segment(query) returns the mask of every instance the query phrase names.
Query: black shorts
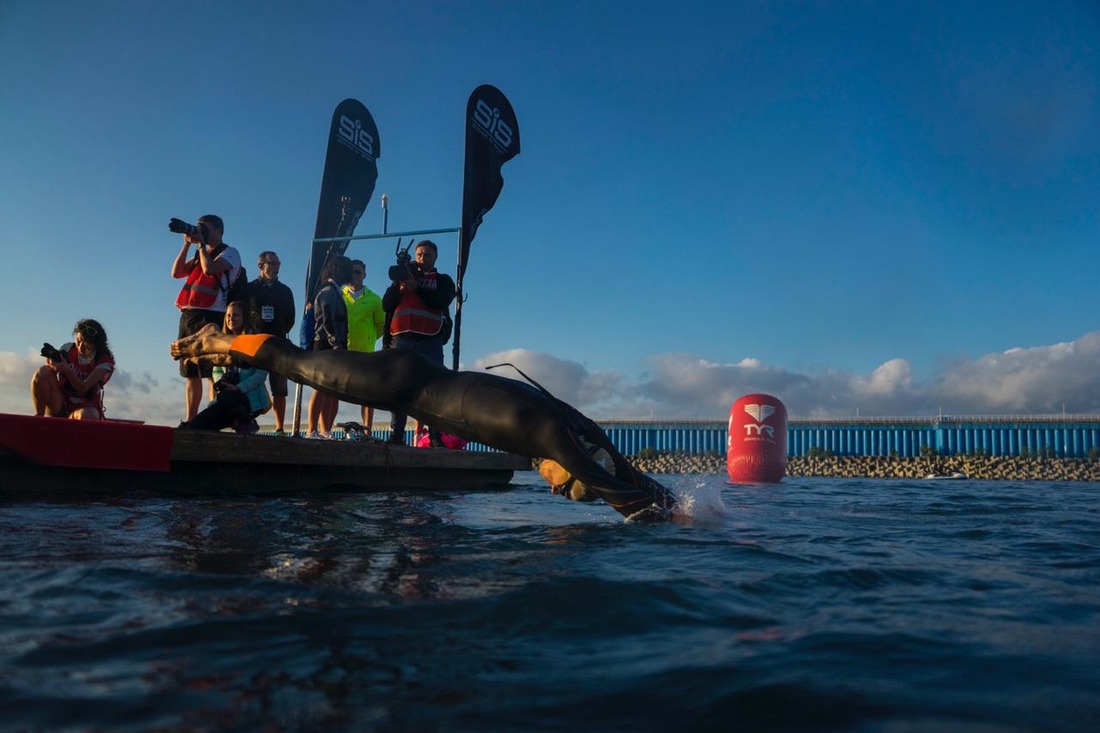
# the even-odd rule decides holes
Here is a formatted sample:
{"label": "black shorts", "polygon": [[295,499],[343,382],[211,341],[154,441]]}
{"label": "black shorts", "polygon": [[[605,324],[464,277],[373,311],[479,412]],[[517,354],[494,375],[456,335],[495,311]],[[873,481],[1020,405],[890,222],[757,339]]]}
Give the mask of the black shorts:
{"label": "black shorts", "polygon": [[269,381],[271,394],[274,396],[281,396],[286,397],[288,394],[288,382],[287,378],[273,372],[269,372]]}
{"label": "black shorts", "polygon": [[[225,313],[221,311],[188,308],[181,311],[179,320],[178,339],[195,334],[206,325],[212,323],[220,328],[224,321]],[[181,360],[179,363],[180,375],[186,378],[199,377],[208,378],[212,376],[212,365],[195,365]]]}

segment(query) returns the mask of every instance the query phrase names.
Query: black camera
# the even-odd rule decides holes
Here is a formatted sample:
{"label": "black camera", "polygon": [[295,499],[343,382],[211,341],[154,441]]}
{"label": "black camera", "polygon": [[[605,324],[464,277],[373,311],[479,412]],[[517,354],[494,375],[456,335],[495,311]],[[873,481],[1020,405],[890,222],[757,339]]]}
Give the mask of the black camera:
{"label": "black camera", "polygon": [[406,281],[412,273],[411,264],[411,257],[406,250],[397,253],[397,264],[389,267],[388,278],[393,281]]}
{"label": "black camera", "polygon": [[221,379],[214,383],[214,388],[216,393],[220,393],[226,386],[230,385],[239,386],[240,374],[236,368],[229,368],[223,375]]}
{"label": "black camera", "polygon": [[413,242],[412,238],[407,246],[401,248],[401,239],[399,239],[395,248],[396,264],[390,267],[388,271],[388,276],[391,281],[398,282],[402,282],[406,280],[411,276],[415,276],[415,272],[411,266],[412,261],[412,257],[409,252]]}
{"label": "black camera", "polygon": [[171,218],[169,222],[168,227],[171,232],[189,235],[194,242],[206,243],[209,235],[209,229],[205,223],[201,223],[196,226],[177,218]]}
{"label": "black camera", "polygon": [[40,352],[41,356],[54,361],[63,361],[64,357],[60,351],[49,343],[44,343]]}

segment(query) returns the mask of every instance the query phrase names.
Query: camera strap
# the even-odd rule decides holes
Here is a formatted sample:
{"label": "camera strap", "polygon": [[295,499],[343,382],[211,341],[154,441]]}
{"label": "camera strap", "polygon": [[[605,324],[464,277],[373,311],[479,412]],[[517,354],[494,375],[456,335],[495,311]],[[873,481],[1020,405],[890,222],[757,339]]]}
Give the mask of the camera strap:
{"label": "camera strap", "polygon": [[[229,246],[224,243],[222,243],[207,255],[212,259],[215,259]],[[196,266],[198,266],[200,254],[198,248],[192,260]],[[200,244],[199,247],[200,249],[206,245]]]}
{"label": "camera strap", "polygon": [[[231,270],[231,269],[224,272],[220,278],[221,288],[222,292],[228,292],[232,285],[229,279]],[[228,248],[228,244],[222,243],[209,253],[208,256],[212,260],[216,259],[224,251]],[[196,252],[196,263],[198,256]],[[243,274],[243,266],[241,271]]]}

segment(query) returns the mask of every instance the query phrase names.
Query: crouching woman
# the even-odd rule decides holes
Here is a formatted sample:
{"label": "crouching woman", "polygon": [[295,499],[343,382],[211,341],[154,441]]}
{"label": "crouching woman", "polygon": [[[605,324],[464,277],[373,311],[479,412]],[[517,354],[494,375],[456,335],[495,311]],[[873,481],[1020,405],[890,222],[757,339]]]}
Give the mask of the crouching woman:
{"label": "crouching woman", "polygon": [[38,369],[32,377],[30,387],[36,416],[67,417],[77,419],[104,420],[103,387],[114,373],[115,361],[109,347],[105,330],[97,320],[83,319],[77,322],[73,331],[73,342],[62,345],[61,349],[53,350],[48,344],[42,349],[48,363]]}
{"label": "crouching woman", "polygon": [[[211,403],[188,423],[181,423],[180,428],[219,431],[229,426],[239,433],[252,434],[259,430],[255,417],[270,410],[271,400],[266,387],[268,372],[245,364],[233,366],[214,366],[213,371],[213,387],[214,393]],[[223,329],[226,334],[238,335],[248,332],[245,326],[246,322],[247,304],[237,300],[227,307]]]}

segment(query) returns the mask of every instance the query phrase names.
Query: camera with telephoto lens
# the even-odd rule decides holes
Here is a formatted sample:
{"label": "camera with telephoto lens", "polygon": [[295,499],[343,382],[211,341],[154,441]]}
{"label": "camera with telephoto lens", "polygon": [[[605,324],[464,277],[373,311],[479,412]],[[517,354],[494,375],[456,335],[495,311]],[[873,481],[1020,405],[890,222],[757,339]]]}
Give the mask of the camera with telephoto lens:
{"label": "camera with telephoto lens", "polygon": [[42,356],[53,361],[63,361],[64,357],[60,351],[49,343],[44,343],[40,352],[41,356]]}
{"label": "camera with telephoto lens", "polygon": [[194,242],[206,243],[209,235],[209,228],[204,222],[196,226],[177,218],[171,218],[169,222],[168,227],[171,232],[182,234],[189,235]]}

